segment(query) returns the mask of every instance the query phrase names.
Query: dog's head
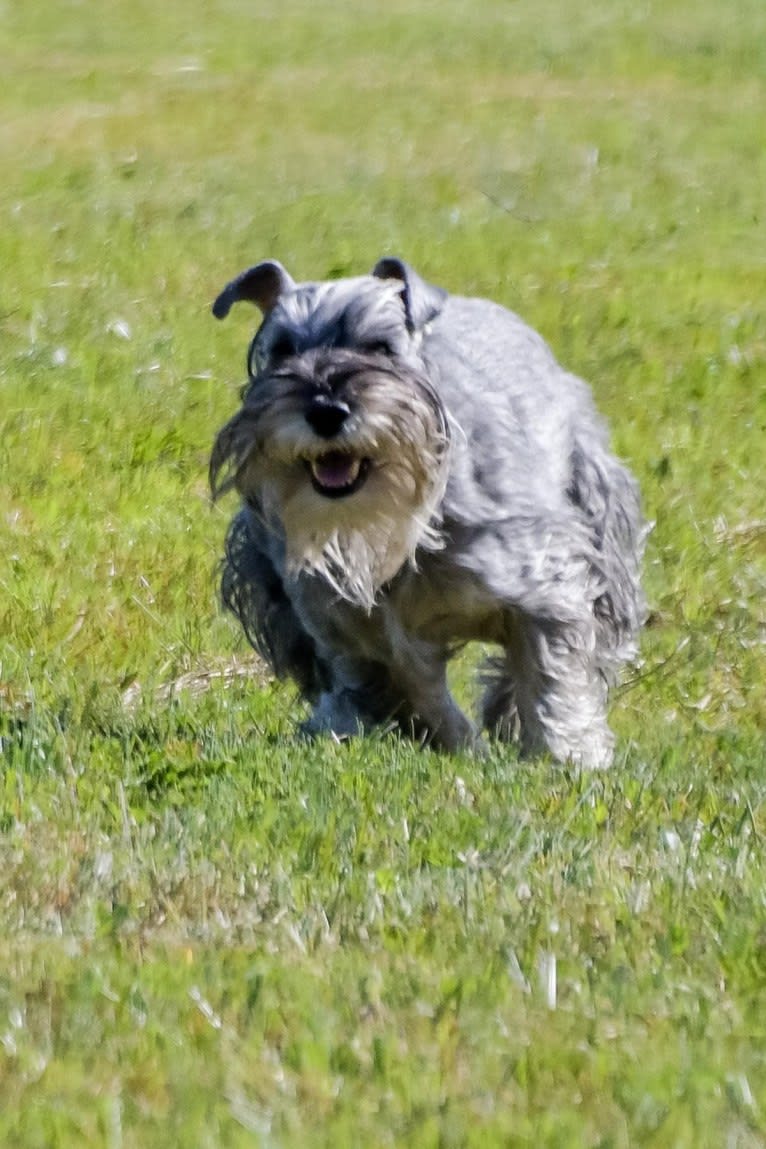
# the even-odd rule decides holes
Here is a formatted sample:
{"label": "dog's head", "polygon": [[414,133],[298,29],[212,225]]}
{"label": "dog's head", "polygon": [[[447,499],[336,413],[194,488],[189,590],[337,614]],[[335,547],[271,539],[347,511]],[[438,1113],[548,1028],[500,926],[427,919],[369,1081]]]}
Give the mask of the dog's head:
{"label": "dog's head", "polygon": [[226,316],[234,303],[245,299],[260,307],[264,318],[249,348],[248,381],[239,413],[217,434],[211,461],[211,484],[216,495],[234,486],[284,535],[290,573],[308,570],[326,577],[342,595],[369,608],[379,588],[413,557],[418,546],[438,546],[438,510],[444,488],[449,437],[445,413],[419,352],[424,331],[442,308],[446,294],[422,281],[407,265],[396,259],[383,259],[368,277],[297,285],[280,264],[270,261],[258,264],[233,280],[218,297],[212,310],[219,319]]}

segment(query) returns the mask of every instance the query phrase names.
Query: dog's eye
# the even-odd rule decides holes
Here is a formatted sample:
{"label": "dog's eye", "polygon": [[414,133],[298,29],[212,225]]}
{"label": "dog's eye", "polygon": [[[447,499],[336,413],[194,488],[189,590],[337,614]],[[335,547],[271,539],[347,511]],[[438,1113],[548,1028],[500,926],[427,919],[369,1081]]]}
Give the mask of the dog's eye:
{"label": "dog's eye", "polygon": [[296,353],[296,347],[292,337],[289,333],[285,332],[276,337],[269,349],[270,356],[275,359],[286,358]]}
{"label": "dog's eye", "polygon": [[380,339],[379,341],[371,341],[364,344],[363,349],[366,353],[390,356],[392,353],[392,349],[389,343]]}

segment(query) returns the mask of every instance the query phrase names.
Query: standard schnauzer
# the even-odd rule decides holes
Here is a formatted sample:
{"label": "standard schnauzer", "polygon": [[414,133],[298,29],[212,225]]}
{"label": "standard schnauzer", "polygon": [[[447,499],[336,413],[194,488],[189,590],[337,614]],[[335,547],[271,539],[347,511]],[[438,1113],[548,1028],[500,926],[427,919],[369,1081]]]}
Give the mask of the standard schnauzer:
{"label": "standard schnauzer", "polygon": [[645,532],[635,481],[612,453],[586,383],[562,370],[545,342],[514,314],[487,300],[454,296],[425,282],[400,259],[383,258],[368,277],[297,284],[277,261],[260,262],[229,283],[213,305],[219,319],[240,299],[256,304],[265,317],[248,350],[248,375],[240,409],[216,437],[209,471],[215,496],[235,487],[244,500],[228,531],[222,581],[223,599],[278,677],[291,676],[314,709],[303,729],[345,736],[389,724],[449,752],[478,745],[480,732],[458,707],[447,684],[447,660],[472,640],[499,647],[485,674],[481,726],[503,740],[517,739],[523,752],[549,751],[555,758],[589,767],[607,766],[614,742],[606,718],[607,689],[622,663],[631,657],[645,610],[638,575]]}

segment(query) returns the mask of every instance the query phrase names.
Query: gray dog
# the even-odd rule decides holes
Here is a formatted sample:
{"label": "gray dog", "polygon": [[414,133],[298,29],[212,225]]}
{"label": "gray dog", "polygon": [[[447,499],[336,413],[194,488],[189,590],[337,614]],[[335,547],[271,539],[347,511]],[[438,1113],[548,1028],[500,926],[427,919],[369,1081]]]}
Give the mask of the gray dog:
{"label": "gray dog", "polygon": [[297,285],[278,262],[261,262],[231,282],[214,303],[214,315],[223,319],[236,301],[249,300],[265,317],[251,344],[241,409],[216,436],[210,467],[214,495],[236,486],[244,501],[229,530],[222,582],[223,599],[278,677],[291,676],[314,708],[304,730],[344,736],[394,722],[402,731],[450,751],[477,745],[480,735],[450,694],[445,668],[454,651],[473,639],[500,647],[486,672],[481,724],[500,739],[518,739],[524,752],[550,751],[557,759],[595,768],[609,765],[614,741],[606,720],[607,685],[632,654],[645,609],[638,579],[644,532],[636,484],[610,451],[586,384],[561,369],[543,340],[515,315],[490,301],[453,296],[424,282],[405,262],[385,257],[369,276]]}

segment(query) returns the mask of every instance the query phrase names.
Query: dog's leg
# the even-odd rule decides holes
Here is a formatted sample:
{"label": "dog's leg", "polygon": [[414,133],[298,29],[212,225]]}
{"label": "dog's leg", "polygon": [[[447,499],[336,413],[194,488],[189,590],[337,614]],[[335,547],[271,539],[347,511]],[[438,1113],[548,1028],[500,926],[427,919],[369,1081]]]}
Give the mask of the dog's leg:
{"label": "dog's leg", "polygon": [[467,749],[482,749],[477,729],[460,708],[451,693],[447,679],[448,652],[439,644],[415,639],[404,630],[398,617],[393,611],[386,616],[386,633],[391,652],[391,659],[388,668],[390,679],[403,700],[399,722],[402,727],[408,722],[415,736],[420,737],[436,748],[451,752]]}
{"label": "dog's leg", "polygon": [[400,726],[418,738],[437,749],[452,752],[481,749],[479,734],[475,726],[459,707],[448,687],[445,666],[436,664],[426,667],[421,663],[417,677],[413,676],[404,684],[402,671],[401,682],[408,688],[404,712],[408,717],[400,719]]}
{"label": "dog's leg", "polygon": [[319,697],[311,715],[301,726],[301,733],[310,737],[321,734],[331,734],[338,738],[361,735],[395,720],[402,700],[392,689],[385,667],[363,659],[335,655],[325,650],[325,658],[330,671],[330,685]]}
{"label": "dog's leg", "polygon": [[607,684],[596,662],[592,635],[569,626],[522,617],[514,629],[513,640],[505,652],[505,664],[496,663],[495,676],[485,697],[484,714],[490,728],[502,738],[511,738],[518,729],[522,752],[530,754],[547,750],[559,761],[570,761],[587,768],[605,768],[611,763],[614,739],[606,721]]}
{"label": "dog's leg", "polygon": [[448,688],[444,661],[424,659],[421,651],[416,665],[414,659],[406,668],[359,662],[344,658],[333,662],[334,686],[321,695],[311,716],[302,726],[302,733],[311,736],[326,732],[342,738],[389,726],[397,728],[404,734],[443,750],[451,752],[478,747],[478,732],[456,703]]}
{"label": "dog's leg", "polygon": [[363,713],[358,704],[358,699],[353,692],[339,685],[335,688],[321,694],[309,718],[300,725],[300,734],[310,738],[323,734],[329,734],[339,740],[366,733],[374,726]]}

